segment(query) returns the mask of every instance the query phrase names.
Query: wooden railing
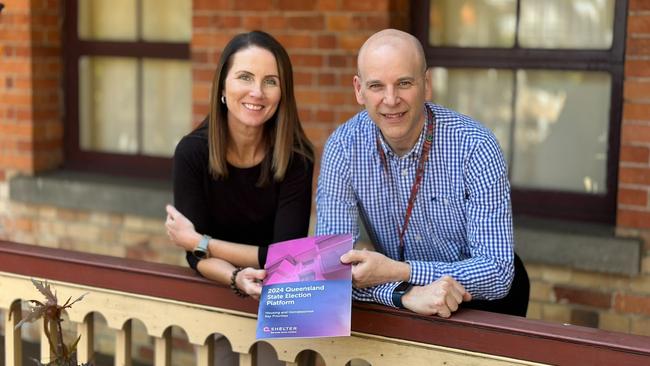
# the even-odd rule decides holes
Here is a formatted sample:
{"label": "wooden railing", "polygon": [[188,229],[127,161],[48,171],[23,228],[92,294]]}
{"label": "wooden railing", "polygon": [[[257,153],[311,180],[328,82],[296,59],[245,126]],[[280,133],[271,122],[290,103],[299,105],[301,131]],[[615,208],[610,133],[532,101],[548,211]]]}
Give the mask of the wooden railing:
{"label": "wooden railing", "polygon": [[[11,331],[20,319],[20,301],[40,297],[30,282],[30,278],[47,279],[56,289],[60,298],[75,297],[87,292],[87,296],[68,311],[69,320],[75,323],[82,337],[78,350],[79,362],[92,359],[94,350],[92,312],[102,313],[109,327],[117,331],[115,355],[115,365],[131,365],[131,320],[136,319],[144,323],[149,335],[155,338],[155,365],[169,365],[171,352],[170,327],[174,325],[184,329],[191,344],[195,345],[197,365],[213,365],[213,333],[219,333],[228,338],[234,352],[239,353],[240,365],[253,365],[254,361],[250,351],[255,343],[257,303],[251,299],[242,299],[232,294],[228,288],[215,284],[196,275],[188,268],[0,241],[0,309],[5,310],[5,366],[21,365],[20,330]],[[352,336],[316,339],[278,340],[269,341],[281,361],[295,366],[298,353],[307,349],[317,351],[328,365],[343,365],[354,359],[364,360],[373,365],[528,365],[538,363],[576,365],[650,365],[650,338],[564,324],[556,324],[471,310],[460,310],[449,319],[418,315],[373,304],[353,303]],[[42,358],[45,362],[49,356],[47,346],[41,342]]]}

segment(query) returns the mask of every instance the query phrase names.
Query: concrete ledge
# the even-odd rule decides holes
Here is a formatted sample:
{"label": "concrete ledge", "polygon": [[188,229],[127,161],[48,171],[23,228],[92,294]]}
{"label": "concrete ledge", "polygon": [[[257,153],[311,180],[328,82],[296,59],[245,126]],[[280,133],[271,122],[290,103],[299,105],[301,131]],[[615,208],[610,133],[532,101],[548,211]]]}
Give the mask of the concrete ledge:
{"label": "concrete ledge", "polygon": [[57,171],[38,175],[34,177],[20,176],[13,177],[9,182],[9,197],[11,201],[35,204],[49,205],[73,209],[92,210],[124,214],[130,214],[149,217],[165,218],[164,208],[165,204],[173,202],[171,181],[124,178],[111,176],[67,171]]}
{"label": "concrete ledge", "polygon": [[614,236],[614,227],[563,221],[548,220],[525,218],[516,218],[515,223],[515,240],[516,250],[524,262],[564,266],[583,270],[624,275],[633,276],[639,274],[640,270],[642,243],[637,239],[622,238]]}

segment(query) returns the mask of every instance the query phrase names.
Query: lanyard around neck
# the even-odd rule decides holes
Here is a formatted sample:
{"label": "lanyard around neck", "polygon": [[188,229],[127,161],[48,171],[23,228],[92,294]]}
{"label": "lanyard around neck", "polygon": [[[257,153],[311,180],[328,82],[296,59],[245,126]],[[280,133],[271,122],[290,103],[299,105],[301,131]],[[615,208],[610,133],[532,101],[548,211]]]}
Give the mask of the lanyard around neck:
{"label": "lanyard around neck", "polygon": [[[429,152],[433,141],[433,133],[435,120],[429,108],[425,107],[426,113],[426,120],[425,118],[426,129],[425,140],[422,149],[416,172],[416,176],[412,185],[407,207],[404,218],[404,222],[401,228],[398,227],[399,243],[399,260],[404,262],[405,244],[404,238],[408,226],[421,181],[423,179],[425,164],[428,159]],[[385,170],[386,174],[390,175],[390,171],[388,167],[387,160],[378,135],[377,134],[376,140],[378,152]]]}

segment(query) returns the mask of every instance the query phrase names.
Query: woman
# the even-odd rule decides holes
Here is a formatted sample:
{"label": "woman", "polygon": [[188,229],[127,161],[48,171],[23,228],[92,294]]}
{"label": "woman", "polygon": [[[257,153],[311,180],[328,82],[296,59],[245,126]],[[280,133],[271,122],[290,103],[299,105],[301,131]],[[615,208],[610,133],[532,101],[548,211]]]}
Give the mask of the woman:
{"label": "woman", "polygon": [[313,150],[300,125],[293,89],[292,68],[286,51],[271,35],[259,31],[236,35],[223,50],[212,85],[210,114],[199,127],[180,141],[174,155],[174,195],[175,207],[168,205],[166,225],[168,235],[175,244],[186,250],[189,265],[205,277],[230,286],[240,296],[248,295],[258,299],[261,291],[260,281],[265,277],[264,267],[267,246],[272,243],[306,236],[309,224],[313,165]]}

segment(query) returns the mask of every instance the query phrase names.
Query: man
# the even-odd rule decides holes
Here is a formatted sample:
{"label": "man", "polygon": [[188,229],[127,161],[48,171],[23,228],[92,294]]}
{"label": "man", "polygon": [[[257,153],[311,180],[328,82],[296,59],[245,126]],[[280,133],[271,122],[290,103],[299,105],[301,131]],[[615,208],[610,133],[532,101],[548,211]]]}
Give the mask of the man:
{"label": "man", "polygon": [[325,144],[317,192],[317,235],[352,232],[356,240],[359,236],[358,217],[362,220],[377,251],[352,250],[341,257],[342,263],[353,263],[354,298],[412,310],[418,313],[448,317],[464,302],[472,300],[492,300],[502,298],[508,294],[514,275],[513,263],[514,259],[509,185],[506,165],[494,135],[487,129],[468,117],[424,101],[431,91],[430,78],[421,44],[411,34],[388,28],[371,36],[360,49],[358,57],[358,72],[353,81],[357,101],[366,108],[337,129]]}

